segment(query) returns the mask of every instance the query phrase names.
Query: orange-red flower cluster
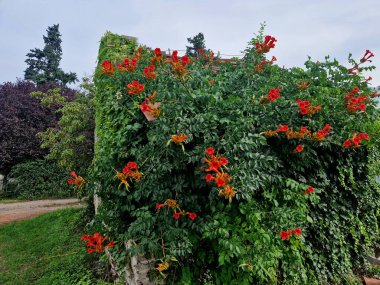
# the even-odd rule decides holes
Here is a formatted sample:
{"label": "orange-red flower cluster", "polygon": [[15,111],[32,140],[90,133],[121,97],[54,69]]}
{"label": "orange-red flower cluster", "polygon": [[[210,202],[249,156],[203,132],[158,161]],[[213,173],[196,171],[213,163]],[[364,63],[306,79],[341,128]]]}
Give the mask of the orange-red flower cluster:
{"label": "orange-red flower cluster", "polygon": [[188,215],[191,220],[194,220],[197,216],[197,214],[192,212],[188,212],[182,211],[181,212],[177,212],[173,214],[173,218],[177,220],[178,220],[180,216],[184,215]]}
{"label": "orange-red flower cluster", "polygon": [[144,113],[149,113],[153,118],[157,118],[160,114],[161,111],[160,110],[158,106],[159,103],[155,104],[154,103],[154,99],[157,93],[155,90],[152,95],[144,99],[144,100],[140,106],[141,111]]}
{"label": "orange-red flower cluster", "polygon": [[324,128],[322,130],[318,130],[317,132],[312,133],[312,139],[316,141],[322,141],[324,140],[326,136],[328,136],[332,129],[330,125],[329,124],[325,124]]}
{"label": "orange-red flower cluster", "polygon": [[296,102],[297,102],[300,114],[310,116],[310,117],[316,113],[317,112],[321,110],[321,106],[315,106],[315,107],[311,105],[309,101],[305,100],[303,101],[299,99],[298,98]]}
{"label": "orange-red flower cluster", "polygon": [[290,129],[289,128],[287,125],[282,125],[280,124],[278,128],[275,132],[278,132],[276,133],[281,132],[286,132]]}
{"label": "orange-red flower cluster", "polygon": [[300,127],[300,131],[293,131],[293,129],[289,129],[285,134],[288,140],[293,139],[303,139],[310,135],[311,133],[311,131],[306,128],[308,127],[302,126]]}
{"label": "orange-red flower cluster", "polygon": [[[360,60],[360,64],[364,63],[368,61],[368,62],[372,62],[373,61],[369,59],[375,56],[374,55],[371,51],[367,50],[366,51],[364,55]],[[359,71],[359,65],[357,64],[356,63],[353,67],[348,69],[348,73],[355,75],[357,75]]]}
{"label": "orange-red flower cluster", "polygon": [[277,89],[270,89],[269,93],[267,94],[267,98],[269,102],[272,102],[278,99],[279,97],[280,99],[280,88],[275,88]]}
{"label": "orange-red flower cluster", "polygon": [[94,233],[96,234],[90,235],[83,235],[81,238],[82,241],[87,241],[86,245],[88,248],[88,254],[95,252],[99,253],[104,251],[106,248],[110,247],[114,247],[114,243],[115,242],[111,241],[106,245],[103,245],[103,244],[108,238],[108,236],[102,237],[99,232]]}
{"label": "orange-red flower cluster", "polygon": [[279,135],[277,134],[281,132],[287,133],[289,131],[289,127],[286,125],[279,125],[278,129],[273,131],[271,130],[264,131],[263,134],[268,137],[271,137]]}
{"label": "orange-red flower cluster", "polygon": [[155,48],[154,53],[155,53],[155,57],[162,57],[162,52],[160,48]]}
{"label": "orange-red flower cluster", "polygon": [[155,56],[150,58],[152,66],[153,65],[158,66],[162,64],[163,62],[164,64],[165,59],[160,48],[155,48],[154,52]]}
{"label": "orange-red flower cluster", "polygon": [[367,61],[372,62],[372,60],[368,60],[373,57],[374,57],[374,55],[370,50],[366,50],[365,54],[364,55],[360,60],[361,63],[363,63]]}
{"label": "orange-red flower cluster", "polygon": [[275,57],[273,55],[271,61],[263,60],[255,67],[257,72],[260,73],[264,71],[263,68],[266,65],[271,65],[278,59]]}
{"label": "orange-red flower cluster", "polygon": [[176,75],[178,77],[186,77],[189,71],[184,68],[190,63],[188,56],[182,56],[181,60],[179,60],[178,55],[178,51],[173,51],[171,61],[168,62],[173,66],[174,71],[173,71],[175,76]]}
{"label": "orange-red flower cluster", "polygon": [[[192,212],[188,212],[180,209],[180,208],[177,201],[172,199],[168,199],[164,202],[166,203],[158,204],[157,202],[156,207],[157,211],[166,206],[173,209],[174,211],[173,218],[177,220],[178,220],[180,216],[183,216],[188,215],[191,220],[194,220],[197,216],[197,214]],[[177,210],[178,208],[178,212]]]}
{"label": "orange-red flower cluster", "polygon": [[367,96],[360,96],[350,99],[346,105],[346,107],[347,111],[353,113],[351,112],[360,111],[364,111],[366,110],[366,106],[364,102],[368,100]]}
{"label": "orange-red flower cluster", "polygon": [[75,179],[68,179],[68,184],[72,185],[76,185],[80,191],[82,189],[85,183],[85,181],[82,177],[78,176],[77,175],[74,171],[72,171],[70,172],[71,176]]}
{"label": "orange-red flower cluster", "polygon": [[305,81],[307,82],[301,82],[295,85],[301,90],[306,90],[308,88],[309,84],[309,82]]}
{"label": "orange-red flower cluster", "polygon": [[134,54],[135,58],[140,59],[142,56],[143,51],[142,47],[139,47],[136,53]]}
{"label": "orange-red flower cluster", "polygon": [[352,98],[353,97],[357,96],[357,95],[360,91],[360,89],[356,87],[351,90],[353,91],[348,92],[347,94],[346,92],[345,99],[347,100]]}
{"label": "orange-red flower cluster", "polygon": [[141,103],[140,108],[142,112],[146,112],[150,113],[152,111],[152,107],[148,104],[147,104],[145,100],[144,100],[142,104]]}
{"label": "orange-red flower cluster", "polygon": [[362,140],[366,140],[368,141],[370,139],[368,134],[366,133],[360,133],[358,134],[354,133],[353,137],[345,141],[343,144],[344,147],[348,148],[352,147],[353,148],[357,148],[361,146],[361,144]]}
{"label": "orange-red flower cluster", "polygon": [[294,150],[294,152],[299,153],[303,151],[304,150],[304,146],[300,144],[299,145],[298,144]]}
{"label": "orange-red flower cluster", "polygon": [[302,231],[299,227],[293,230],[282,231],[280,232],[280,236],[282,240],[286,240],[291,239],[289,238],[293,235],[301,236],[302,232]]}
{"label": "orange-red flower cluster", "polygon": [[167,262],[162,262],[158,264],[156,268],[156,270],[160,272],[161,274],[164,271],[168,270],[170,266],[171,265]]}
{"label": "orange-red flower cluster", "polygon": [[355,66],[347,70],[349,74],[357,75],[359,71],[359,67],[360,66],[356,65]]}
{"label": "orange-red flower cluster", "polygon": [[142,177],[142,173],[140,172],[139,172],[137,164],[134,162],[128,162],[121,172],[118,172],[118,170],[116,176],[120,181],[120,185],[124,184],[127,190],[128,190],[130,185],[129,186],[128,180],[131,181],[139,182],[140,181]]}
{"label": "orange-red flower cluster", "polygon": [[149,80],[153,80],[157,77],[157,73],[155,71],[154,73],[155,67],[154,65],[150,65],[149,67],[144,68],[144,71],[143,71],[145,78],[146,76]]}
{"label": "orange-red flower cluster", "polygon": [[309,186],[304,192],[305,195],[314,193],[315,191],[315,189],[311,186]]}
{"label": "orange-red flower cluster", "polygon": [[218,155],[214,155],[215,150],[211,147],[208,147],[205,152],[210,158],[204,158],[204,161],[208,164],[208,168],[205,169],[206,172],[214,172],[215,176],[210,173],[207,174],[205,178],[207,182],[215,181],[217,187],[222,188],[219,192],[219,195],[231,200],[235,196],[235,192],[234,187],[229,185],[232,179],[228,173],[223,171],[223,167],[224,167],[229,163],[227,159]]}
{"label": "orange-red flower cluster", "polygon": [[179,135],[172,135],[171,137],[171,141],[177,144],[181,144],[186,141],[188,137],[187,135],[183,135],[181,132]]}
{"label": "orange-red flower cluster", "polygon": [[134,58],[130,60],[129,58],[125,58],[123,62],[117,65],[117,68],[122,71],[134,72],[136,70],[137,66],[137,62],[138,62],[137,58]]}
{"label": "orange-red flower cluster", "polygon": [[108,75],[112,75],[114,72],[114,65],[110,62],[112,61],[107,60],[105,62],[104,60],[102,64],[101,65],[102,69],[102,73]]}
{"label": "orange-red flower cluster", "polygon": [[262,97],[260,101],[260,104],[272,102],[276,100],[281,97],[280,94],[280,88],[275,88],[277,89],[270,89],[266,97]]}
{"label": "orange-red flower cluster", "polygon": [[366,110],[366,106],[365,102],[369,99],[368,98],[367,96],[358,96],[358,94],[360,91],[360,89],[356,87],[352,90],[352,91],[347,93],[345,96],[346,103],[345,106],[346,110],[350,113],[353,113],[357,111],[364,111]]}
{"label": "orange-red flower cluster", "polygon": [[176,200],[172,199],[168,199],[164,202],[166,203],[158,204],[157,202],[156,207],[157,208],[155,209],[160,210],[162,207],[167,206],[173,209],[174,210],[178,208],[179,208],[178,202]]}
{"label": "orange-red flower cluster", "polygon": [[128,89],[128,93],[132,95],[140,95],[143,91],[145,88],[145,86],[137,81],[133,81],[127,85]]}
{"label": "orange-red flower cluster", "polygon": [[270,51],[270,49],[275,47],[275,42],[277,41],[274,37],[267,35],[269,36],[266,36],[263,43],[256,43],[256,49],[259,54],[264,53],[266,53]]}
{"label": "orange-red flower cluster", "polygon": [[207,61],[213,61],[214,59],[214,52],[210,50],[209,51],[205,51],[202,47],[201,49],[198,49],[198,56],[199,58],[204,60]]}
{"label": "orange-red flower cluster", "polygon": [[331,126],[328,124],[326,124],[323,129],[313,133],[305,127],[304,126],[300,127],[300,131],[298,132],[291,129],[286,125],[279,125],[278,129],[273,131],[269,130],[262,132],[265,136],[270,137],[277,136],[279,132],[280,133],[282,132],[286,134],[287,139],[302,139],[309,138],[313,140],[320,141],[324,140],[327,135],[331,132]]}

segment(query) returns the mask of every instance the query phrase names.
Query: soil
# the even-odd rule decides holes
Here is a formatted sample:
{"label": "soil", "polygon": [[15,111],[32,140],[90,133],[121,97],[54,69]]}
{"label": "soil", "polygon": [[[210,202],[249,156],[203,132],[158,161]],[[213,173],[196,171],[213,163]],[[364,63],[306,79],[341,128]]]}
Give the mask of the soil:
{"label": "soil", "polygon": [[380,280],[371,278],[364,277],[364,281],[366,285],[380,285]]}
{"label": "soil", "polygon": [[12,222],[17,221],[28,219],[35,217],[41,214],[53,211],[64,208],[72,207],[76,208],[83,207],[83,206],[78,199],[59,199],[55,200],[40,200],[24,202],[8,203],[0,203],[0,225]]}

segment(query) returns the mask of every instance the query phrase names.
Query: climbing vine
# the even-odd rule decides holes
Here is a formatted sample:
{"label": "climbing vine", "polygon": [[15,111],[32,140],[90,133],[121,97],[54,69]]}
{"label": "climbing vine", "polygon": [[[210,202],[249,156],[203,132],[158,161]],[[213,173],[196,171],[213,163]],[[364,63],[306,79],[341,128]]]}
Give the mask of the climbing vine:
{"label": "climbing vine", "polygon": [[[379,95],[371,90],[361,72],[372,70],[369,52],[356,62],[350,55],[349,62],[354,68],[343,66],[328,57],[322,62],[306,61],[305,69],[297,68],[286,69],[275,65],[276,57],[266,60],[267,52],[275,53],[278,42],[273,36],[264,36],[262,32],[248,44],[244,59],[222,60],[207,51],[200,51],[198,58],[180,56],[177,51],[166,55],[158,48],[151,50],[137,46],[135,41],[108,32],[101,41],[95,80],[96,88],[96,129],[97,139],[93,174],[102,202],[96,222],[116,242],[112,252],[122,268],[126,256],[141,255],[154,259],[149,278],[180,284],[341,284],[350,279],[353,274],[365,270],[363,253],[372,251],[379,237],[378,220],[379,188],[373,188],[369,169],[368,152],[377,148],[378,132],[372,126],[378,115],[373,98]],[[131,241],[133,245],[125,249],[124,244]]]}

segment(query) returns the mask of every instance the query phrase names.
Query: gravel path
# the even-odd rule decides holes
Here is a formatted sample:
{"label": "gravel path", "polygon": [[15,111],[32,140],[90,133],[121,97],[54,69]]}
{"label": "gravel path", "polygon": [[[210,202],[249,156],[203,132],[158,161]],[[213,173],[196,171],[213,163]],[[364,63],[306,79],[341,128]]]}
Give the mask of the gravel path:
{"label": "gravel path", "polygon": [[6,203],[0,203],[0,225],[16,221],[28,219],[35,217],[41,214],[53,211],[59,209],[71,207],[78,208],[83,206],[78,199],[60,199],[56,200],[39,200],[26,202]]}

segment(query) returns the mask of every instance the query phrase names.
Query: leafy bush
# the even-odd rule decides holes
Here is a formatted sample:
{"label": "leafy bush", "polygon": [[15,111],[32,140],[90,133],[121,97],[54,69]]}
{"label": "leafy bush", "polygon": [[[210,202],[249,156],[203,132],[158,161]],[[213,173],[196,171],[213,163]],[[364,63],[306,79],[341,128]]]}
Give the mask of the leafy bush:
{"label": "leafy bush", "polygon": [[60,166],[69,170],[75,170],[83,176],[86,172],[93,158],[95,117],[94,102],[93,93],[94,95],[94,86],[89,80],[85,78],[82,84],[82,92],[77,93],[74,100],[68,101],[61,93],[61,89],[52,89],[47,92],[35,92],[31,95],[40,99],[42,106],[46,107],[57,106],[57,111],[61,116],[58,122],[58,126],[46,130],[37,134],[42,141],[41,147],[50,150],[46,158],[56,161]]}
{"label": "leafy bush", "polygon": [[[46,91],[56,86],[50,85],[37,86],[32,83],[24,81],[19,81],[15,83],[5,83],[0,86],[0,172],[3,173],[8,173],[12,166],[22,162],[41,157],[47,152],[40,148],[40,140],[36,136],[37,133],[43,131],[49,127],[55,127],[60,114],[55,113],[55,109],[45,109],[40,106],[39,100],[32,98],[29,94],[34,91]],[[74,95],[74,90],[66,88],[63,91],[63,96],[71,100]]]}
{"label": "leafy bush", "polygon": [[68,185],[67,180],[69,176],[69,172],[58,166],[52,162],[44,160],[37,160],[19,164],[13,167],[12,168],[7,178],[4,191],[7,197],[11,197],[25,199],[56,198],[61,198],[70,197],[75,195],[74,188]]}
{"label": "leafy bush", "polygon": [[[132,62],[134,43],[125,38],[108,33],[101,41],[95,83],[97,88],[96,103],[96,130],[97,138],[93,177],[99,186],[102,203],[98,221],[108,226],[103,228],[118,243],[134,241],[127,254],[154,256],[156,267],[152,272],[153,278],[167,278],[181,284],[333,284],[353,283],[351,275],[365,271],[364,253],[372,251],[379,238],[378,209],[380,205],[380,187],[373,187],[373,176],[369,170],[368,152],[378,148],[378,132],[372,123],[378,116],[372,93],[361,75],[362,70],[373,70],[364,62],[357,62],[350,56],[349,61],[356,69],[348,69],[328,57],[322,62],[306,61],[305,68],[282,69],[264,56],[273,39],[261,34],[250,42],[243,60],[224,61],[215,59],[208,51],[197,59],[173,56],[168,60],[158,51],[138,50],[134,56],[138,61]],[[210,159],[210,147],[214,148],[220,164],[212,169],[204,159]],[[126,261],[123,247],[113,253],[120,266]],[[216,169],[225,173],[215,178]]]}

